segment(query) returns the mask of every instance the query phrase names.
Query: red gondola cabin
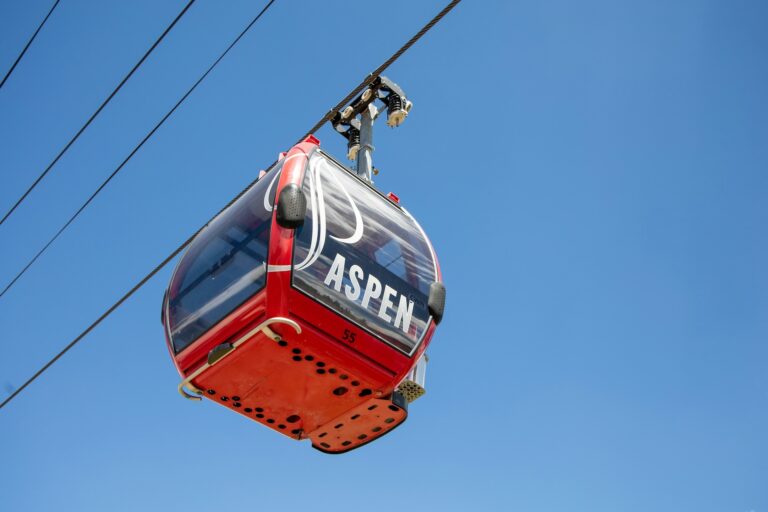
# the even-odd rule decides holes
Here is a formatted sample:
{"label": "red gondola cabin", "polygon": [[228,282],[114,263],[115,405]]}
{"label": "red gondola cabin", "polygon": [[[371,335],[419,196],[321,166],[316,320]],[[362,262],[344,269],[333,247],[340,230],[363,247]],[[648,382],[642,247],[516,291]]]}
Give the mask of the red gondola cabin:
{"label": "red gondola cabin", "polygon": [[175,270],[163,302],[163,320],[169,349],[183,380],[178,389],[189,398],[205,397],[294,439],[310,438],[314,447],[328,453],[346,452],[386,434],[406,419],[408,401],[423,393],[419,380],[425,351],[443,312],[445,294],[435,253],[422,229],[392,195],[386,197],[319,149],[319,141],[311,137],[294,147],[236,202],[213,220],[192,242]]}

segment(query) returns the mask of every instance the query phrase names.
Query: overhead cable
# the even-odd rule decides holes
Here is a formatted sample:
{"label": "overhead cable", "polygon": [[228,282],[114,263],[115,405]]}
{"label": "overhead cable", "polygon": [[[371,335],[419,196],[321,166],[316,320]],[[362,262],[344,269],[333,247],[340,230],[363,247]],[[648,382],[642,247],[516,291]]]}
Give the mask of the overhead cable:
{"label": "overhead cable", "polygon": [[42,28],[57,6],[61,0],[56,0],[45,17],[35,31],[14,62],[3,78],[0,82],[0,88],[2,88],[19,63],[34,40]]}
{"label": "overhead cable", "polygon": [[1,298],[54,242],[74,221],[106,186],[124,167],[140,149],[178,108],[229,52],[268,9],[276,0],[270,0],[266,5],[226,49],[161,119],[155,125],[101,184],[96,189],[88,198],[48,241],[28,262],[4,288],[0,293]]}
{"label": "overhead cable", "polygon": [[8,218],[28,196],[32,191],[51,170],[54,166],[94,120],[141,65],[159,44],[193,4],[196,0],[190,0],[172,22],[168,25],[160,36],[144,54],[117,86],[90,117],[86,122],[75,134],[43,171],[4,215],[0,221],[0,225],[4,223]]}

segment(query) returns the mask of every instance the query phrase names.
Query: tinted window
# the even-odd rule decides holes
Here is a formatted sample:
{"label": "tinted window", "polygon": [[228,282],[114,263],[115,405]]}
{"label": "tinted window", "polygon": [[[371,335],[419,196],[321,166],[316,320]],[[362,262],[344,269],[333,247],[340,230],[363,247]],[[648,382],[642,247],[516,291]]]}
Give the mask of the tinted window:
{"label": "tinted window", "polygon": [[178,266],[172,279],[168,295],[167,315],[170,335],[175,352],[181,351],[246,300],[264,287],[266,283],[266,266],[274,192],[280,169],[275,168],[263,177],[237,201],[214,220],[191,244]]}
{"label": "tinted window", "polygon": [[304,225],[297,230],[294,254],[293,285],[299,289],[403,352],[410,354],[420,341],[429,321],[427,302],[429,287],[435,278],[433,257],[420,229],[408,215],[361,181],[317,150],[310,159],[303,186],[309,205]]}

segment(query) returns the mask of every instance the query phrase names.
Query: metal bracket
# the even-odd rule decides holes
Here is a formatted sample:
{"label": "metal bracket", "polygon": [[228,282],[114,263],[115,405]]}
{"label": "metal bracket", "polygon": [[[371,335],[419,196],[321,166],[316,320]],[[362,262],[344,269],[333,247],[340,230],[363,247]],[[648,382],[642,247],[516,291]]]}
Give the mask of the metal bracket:
{"label": "metal bracket", "polygon": [[182,381],[178,386],[178,392],[185,398],[199,401],[204,392],[192,384],[192,380],[196,378],[206,370],[230,356],[237,348],[260,332],[264,334],[269,338],[276,342],[281,341],[281,336],[268,327],[269,325],[277,323],[286,324],[293,328],[299,335],[302,331],[298,323],[290,319],[282,317],[274,317],[264,321],[256,327],[245,334],[232,343],[233,348],[212,363],[205,363]]}
{"label": "metal bracket", "polygon": [[394,127],[398,126],[404,121],[413,104],[406,98],[402,89],[395,83],[383,76],[377,76],[360,95],[341,111],[337,111],[331,119],[333,128],[348,140],[348,150],[347,157],[351,160],[357,160],[357,174],[368,182],[372,182],[371,175],[373,169],[372,158],[373,147],[372,138],[373,122],[379,114],[374,104],[377,99],[383,103],[387,111],[387,125]]}

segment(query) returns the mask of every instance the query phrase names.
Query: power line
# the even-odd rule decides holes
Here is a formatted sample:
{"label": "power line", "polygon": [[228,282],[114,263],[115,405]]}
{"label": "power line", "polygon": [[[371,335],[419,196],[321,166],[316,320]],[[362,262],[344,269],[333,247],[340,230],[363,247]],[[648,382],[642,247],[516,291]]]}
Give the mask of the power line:
{"label": "power line", "polygon": [[57,232],[49,240],[11,281],[5,287],[0,294],[1,298],[72,223],[107,185],[123,168],[139,150],[155,133],[208,75],[269,8],[276,0],[270,0],[267,4],[214,62],[192,86],[144,137],[139,143],[117,167],[99,186]]}
{"label": "power line", "polygon": [[2,88],[5,83],[25,54],[27,50],[30,46],[42,28],[57,6],[61,0],[56,0],[51,8],[48,13],[42,21],[31,37],[6,74],[0,83],[0,88]]}
{"label": "power line", "polygon": [[[21,386],[0,404],[0,410],[6,405],[42,374],[68,351],[72,348],[122,304],[183,250],[219,215],[233,204],[249,190],[258,181],[258,177],[235,196],[214,216],[187,239],[148,274],[108,309],[94,322],[44,365]],[[386,69],[458,4],[462,0],[453,0],[413,37],[377,69],[367,77],[341,102],[324,116],[308,133],[314,132],[326,122],[332,118],[335,113]]]}
{"label": "power line", "polygon": [[154,43],[134,66],[107,98],[90,117],[86,122],[43,171],[0,220],[1,226],[5,221],[17,208],[48,173],[64,154],[73,144],[105,107],[159,44],[192,5],[196,0],[190,0],[182,10]]}

